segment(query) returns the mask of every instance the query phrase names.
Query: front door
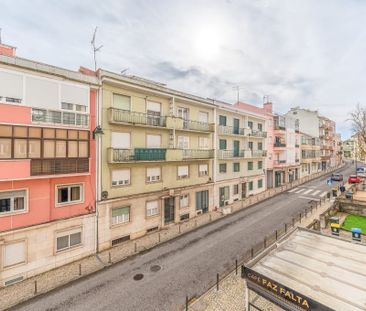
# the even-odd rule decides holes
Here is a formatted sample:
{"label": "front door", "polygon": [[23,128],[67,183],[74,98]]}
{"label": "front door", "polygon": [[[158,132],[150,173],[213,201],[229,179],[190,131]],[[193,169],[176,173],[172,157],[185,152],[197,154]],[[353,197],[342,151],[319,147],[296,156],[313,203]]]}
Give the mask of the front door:
{"label": "front door", "polygon": [[222,187],[220,188],[219,189],[219,206],[222,207],[225,205],[225,189],[226,188]]}
{"label": "front door", "polygon": [[233,141],[233,150],[234,148],[233,153],[234,157],[239,157],[240,141]]}
{"label": "front door", "polygon": [[242,183],[241,185],[242,189],[242,198],[243,200],[246,196],[246,192],[247,186],[246,188],[246,183]]}
{"label": "front door", "polygon": [[239,119],[234,118],[233,121],[233,134],[239,134]]}
{"label": "front door", "polygon": [[175,216],[175,205],[174,203],[175,201],[174,197],[164,198],[164,224],[166,225],[170,223],[174,222]]}

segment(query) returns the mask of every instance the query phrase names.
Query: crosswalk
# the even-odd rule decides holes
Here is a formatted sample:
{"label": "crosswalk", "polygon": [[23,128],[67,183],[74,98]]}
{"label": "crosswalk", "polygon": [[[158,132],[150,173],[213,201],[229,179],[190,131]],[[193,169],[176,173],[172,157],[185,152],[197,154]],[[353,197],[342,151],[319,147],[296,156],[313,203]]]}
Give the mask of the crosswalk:
{"label": "crosswalk", "polygon": [[290,190],[287,192],[300,195],[299,198],[309,199],[320,198],[321,198],[327,195],[327,191],[325,191],[314,189],[314,187],[297,187],[295,188]]}

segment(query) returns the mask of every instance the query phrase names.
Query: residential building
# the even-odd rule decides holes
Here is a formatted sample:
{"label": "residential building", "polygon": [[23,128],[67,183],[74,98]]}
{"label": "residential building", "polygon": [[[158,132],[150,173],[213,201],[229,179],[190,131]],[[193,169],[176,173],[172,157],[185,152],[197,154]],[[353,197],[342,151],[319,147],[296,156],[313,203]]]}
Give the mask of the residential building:
{"label": "residential building", "polygon": [[321,166],[322,170],[332,167],[336,166],[336,156],[335,133],[335,122],[323,116],[319,116],[319,135],[321,146]]}
{"label": "residential building", "polygon": [[316,137],[312,137],[301,132],[302,137],[301,138],[301,170],[300,175],[301,177],[308,176],[315,173],[319,172],[321,169],[321,162],[320,139]]}
{"label": "residential building", "polygon": [[137,77],[121,75],[99,69],[99,77],[102,84],[102,104],[100,112],[103,131],[101,150],[101,171],[100,196],[98,204],[99,251],[153,231],[212,210],[214,206],[213,165],[215,144],[214,137],[215,125],[214,106],[212,101],[167,88],[165,85]]}
{"label": "residential building", "polygon": [[355,158],[355,139],[354,141],[353,137],[342,142],[343,152],[343,156],[345,160],[354,160]]}
{"label": "residential building", "polygon": [[343,160],[343,147],[341,138],[341,134],[337,133],[335,136],[335,146],[336,164],[337,166],[341,164]]}
{"label": "residential building", "polygon": [[95,252],[95,143],[90,134],[95,127],[95,111],[98,83],[96,78],[72,71],[20,58],[15,56],[15,48],[0,44],[0,286],[8,285],[86,256]]}
{"label": "residential building", "polygon": [[232,105],[225,104],[216,102],[216,133],[217,159],[215,159],[216,165],[216,173],[214,177],[215,185],[215,206],[224,207],[236,201],[266,190],[266,178],[265,174],[266,158],[267,153],[266,149],[266,140],[267,134],[265,130],[266,126],[266,120],[263,115],[243,109],[233,109]]}

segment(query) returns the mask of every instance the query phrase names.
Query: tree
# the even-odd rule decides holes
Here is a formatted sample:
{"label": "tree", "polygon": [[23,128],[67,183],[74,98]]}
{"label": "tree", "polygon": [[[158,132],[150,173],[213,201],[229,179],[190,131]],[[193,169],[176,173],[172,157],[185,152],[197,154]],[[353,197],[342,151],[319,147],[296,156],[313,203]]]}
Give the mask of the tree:
{"label": "tree", "polygon": [[355,110],[350,113],[351,118],[350,119],[350,120],[352,124],[352,130],[357,141],[358,152],[361,156],[362,159],[366,152],[366,107],[361,107],[358,103]]}

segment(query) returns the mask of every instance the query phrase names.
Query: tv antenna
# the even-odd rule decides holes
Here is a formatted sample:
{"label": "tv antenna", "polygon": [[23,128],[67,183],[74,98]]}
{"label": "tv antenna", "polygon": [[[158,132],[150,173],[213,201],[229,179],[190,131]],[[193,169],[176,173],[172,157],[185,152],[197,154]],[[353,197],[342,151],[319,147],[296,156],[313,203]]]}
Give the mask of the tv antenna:
{"label": "tv antenna", "polygon": [[91,41],[91,44],[93,48],[93,52],[94,64],[95,71],[97,70],[96,53],[97,52],[99,52],[103,46],[104,45],[100,45],[98,48],[96,45],[95,39],[96,41],[96,35],[98,27],[95,27],[94,33]]}
{"label": "tv antenna", "polygon": [[126,68],[121,71],[121,75],[126,75],[126,74],[129,69],[130,68]]}
{"label": "tv antenna", "polygon": [[237,102],[239,102],[240,98],[240,90],[244,88],[243,87],[237,86],[233,86],[232,89],[236,90],[237,94]]}

